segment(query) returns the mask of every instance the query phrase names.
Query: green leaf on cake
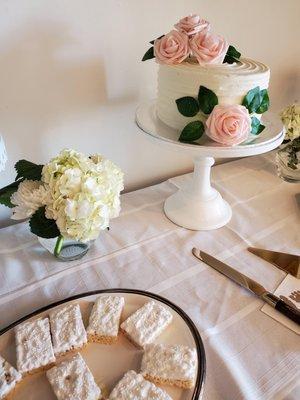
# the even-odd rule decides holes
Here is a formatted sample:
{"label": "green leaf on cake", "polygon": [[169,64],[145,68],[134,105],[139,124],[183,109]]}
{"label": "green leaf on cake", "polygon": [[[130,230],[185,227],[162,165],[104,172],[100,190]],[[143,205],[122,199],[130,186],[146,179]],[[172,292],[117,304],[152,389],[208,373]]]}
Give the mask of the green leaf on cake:
{"label": "green leaf on cake", "polygon": [[15,164],[15,168],[17,172],[16,181],[17,179],[22,178],[30,180],[41,180],[41,177],[43,165],[38,165],[29,161],[25,160],[20,160]]}
{"label": "green leaf on cake", "polygon": [[244,98],[242,104],[244,106],[247,108],[250,114],[254,113],[259,108],[261,103],[260,89],[258,86],[254,88],[248,91],[248,92]]}
{"label": "green leaf on cake", "polygon": [[234,46],[230,45],[228,48],[227,52],[224,59],[223,63],[227,63],[231,64],[235,62],[238,62],[241,56],[241,54],[240,52],[236,50]]}
{"label": "green leaf on cake", "polygon": [[11,198],[12,194],[16,192],[18,189],[19,184],[24,180],[22,179],[18,179],[20,180],[16,181],[9,185],[1,189],[0,190],[0,204],[1,204],[12,209],[14,206],[11,202]]}
{"label": "green leaf on cake", "polygon": [[196,115],[199,111],[199,105],[196,99],[190,96],[185,96],[187,97],[183,97],[176,100],[176,104],[179,112],[183,115],[187,117],[192,117]]}
{"label": "green leaf on cake", "polygon": [[203,135],[204,131],[204,126],[202,122],[200,121],[193,121],[186,125],[182,131],[180,136],[179,139],[180,142],[192,142],[198,139]]}
{"label": "green leaf on cake", "polygon": [[269,103],[270,103],[267,89],[264,89],[260,91],[260,96],[261,100],[260,105],[256,111],[256,113],[261,114],[265,112],[269,109]]}
{"label": "green leaf on cake", "polygon": [[243,105],[247,108],[250,114],[254,113],[261,114],[268,110],[269,106],[269,98],[268,94],[267,89],[260,90],[258,86],[254,88],[248,91],[248,92],[244,98],[242,104]]}
{"label": "green leaf on cake", "polygon": [[252,117],[251,120],[251,134],[258,135],[265,129],[265,126],[261,124],[259,119],[255,117]]}
{"label": "green leaf on cake", "polygon": [[154,52],[154,47],[151,47],[151,49],[150,47],[144,55],[142,59],[142,61],[145,61],[151,59],[155,57]]}
{"label": "green leaf on cake", "polygon": [[154,45],[154,43],[155,41],[160,39],[165,36],[164,34],[155,39],[149,42],[150,44]]}
{"label": "green leaf on cake", "polygon": [[198,99],[200,110],[205,114],[210,114],[215,106],[218,104],[218,98],[214,92],[207,88],[203,86],[200,86],[198,94]]}
{"label": "green leaf on cake", "polygon": [[60,232],[56,224],[55,220],[51,219],[47,219],[45,215],[45,206],[44,206],[42,207],[41,207],[34,213],[29,222],[31,232],[42,238],[54,238],[60,235]]}

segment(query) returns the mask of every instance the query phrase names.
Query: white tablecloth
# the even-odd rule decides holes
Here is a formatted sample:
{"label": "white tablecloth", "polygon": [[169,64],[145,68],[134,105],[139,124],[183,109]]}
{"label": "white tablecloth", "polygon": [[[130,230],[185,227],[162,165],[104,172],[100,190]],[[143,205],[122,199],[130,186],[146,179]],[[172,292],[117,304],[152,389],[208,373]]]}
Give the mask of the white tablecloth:
{"label": "white tablecloth", "polygon": [[163,295],[183,308],[195,322],[203,338],[207,357],[207,374],[204,396],[205,400],[272,399],[299,399],[300,341],[296,334],[261,312],[262,302],[206,265],[196,260],[191,254],[192,247],[197,246],[232,265],[237,269],[254,278],[273,291],[285,276],[283,272],[246,251],[246,247],[250,245],[282,251],[299,253],[300,243],[299,232],[300,214],[294,195],[300,191],[299,185],[284,182],[275,175],[274,152],[267,155],[244,159],[213,167],[213,184],[233,207],[233,218],[227,226],[214,231],[202,232],[189,231],[173,224],[163,215],[163,201],[191,176],[182,176],[157,185],[123,195],[121,216],[112,222],[111,231],[103,233],[83,260],[66,263],[59,262],[44,250],[29,231],[26,223],[0,230],[0,328],[44,305],[78,293],[105,288],[137,288],[151,291]]}

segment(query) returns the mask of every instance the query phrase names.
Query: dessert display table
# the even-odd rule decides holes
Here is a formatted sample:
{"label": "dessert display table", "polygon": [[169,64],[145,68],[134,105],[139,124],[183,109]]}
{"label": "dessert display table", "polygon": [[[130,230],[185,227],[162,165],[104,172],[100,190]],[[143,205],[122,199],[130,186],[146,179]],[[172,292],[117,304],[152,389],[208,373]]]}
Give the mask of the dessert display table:
{"label": "dessert display table", "polygon": [[232,147],[226,147],[212,141],[204,135],[199,142],[199,146],[192,144],[180,143],[178,140],[179,133],[163,123],[157,118],[155,108],[155,101],[152,100],[144,103],[139,106],[136,112],[136,122],[140,129],[161,142],[159,143],[172,148],[175,150],[189,154],[194,161],[194,170],[193,179],[165,201],[164,210],[167,217],[176,224],[183,227],[194,230],[209,230],[218,228],[227,224],[231,218],[232,214],[231,208],[216,189],[210,186],[210,174],[211,168],[214,163],[214,158],[230,158],[251,156],[267,152],[279,146],[283,140],[284,136],[281,121],[274,116],[266,114],[263,120],[266,127],[261,135],[250,138],[246,143]]}
{"label": "dessert display table", "polygon": [[195,232],[176,226],[163,215],[163,202],[191,179],[191,175],[181,176],[151,187],[122,195],[122,211],[120,217],[112,221],[110,231],[102,234],[83,259],[66,263],[58,261],[41,246],[35,236],[30,233],[27,224],[23,223],[0,230],[0,329],[36,309],[67,297],[88,291],[110,288],[132,288],[150,291],[162,295],[182,308],[194,321],[203,339],[207,358],[207,371],[203,400],[272,400],[277,399],[294,400],[299,399],[299,377],[300,343],[298,335],[260,311],[263,302],[206,265],[197,261],[190,251],[194,247],[198,247],[231,265],[248,276],[257,280],[272,292],[285,276],[283,272],[246,251],[247,246],[262,247],[290,253],[299,253],[299,234],[300,212],[294,196],[299,192],[299,186],[285,182],[276,176],[275,153],[271,153],[226,163],[212,168],[212,185],[229,201],[234,212],[231,221],[220,230]]}

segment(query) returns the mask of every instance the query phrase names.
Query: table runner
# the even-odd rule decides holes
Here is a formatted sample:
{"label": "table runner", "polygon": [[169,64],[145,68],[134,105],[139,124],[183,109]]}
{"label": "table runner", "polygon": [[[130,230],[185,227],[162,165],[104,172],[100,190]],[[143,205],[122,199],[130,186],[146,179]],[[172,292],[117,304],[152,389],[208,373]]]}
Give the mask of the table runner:
{"label": "table runner", "polygon": [[135,288],[152,291],[165,297],[179,305],[196,323],[204,342],[207,359],[207,373],[204,395],[204,400],[273,399],[300,399],[299,371],[300,355],[300,337],[260,311],[263,302],[255,297],[192,256],[191,249],[196,246],[227,262],[237,269],[262,283],[269,291],[274,291],[285,276],[283,272],[246,251],[249,245],[299,254],[300,211],[295,200],[295,194],[300,190],[299,185],[286,183],[277,177],[273,153],[234,161],[213,167],[212,172],[213,184],[233,207],[233,217],[228,225],[218,230],[202,232],[190,231],[175,225],[163,215],[163,201],[187,180],[192,178],[190,174],[174,178],[160,184],[122,195],[122,211],[120,217],[112,221],[111,230],[102,234],[82,260],[65,263],[58,261],[43,249],[24,223],[0,229],[0,329],[33,310],[75,294],[97,289],[114,288]]}

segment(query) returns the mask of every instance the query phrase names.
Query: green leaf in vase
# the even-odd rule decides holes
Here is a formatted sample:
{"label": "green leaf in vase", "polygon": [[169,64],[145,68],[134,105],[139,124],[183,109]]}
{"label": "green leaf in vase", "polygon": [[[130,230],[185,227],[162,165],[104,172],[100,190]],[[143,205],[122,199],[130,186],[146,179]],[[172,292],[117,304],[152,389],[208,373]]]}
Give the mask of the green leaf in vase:
{"label": "green leaf in vase", "polygon": [[26,160],[20,160],[15,164],[15,168],[17,172],[16,181],[17,179],[22,178],[30,180],[41,180],[41,177],[43,165],[39,165]]}
{"label": "green leaf in vase", "polygon": [[16,192],[18,189],[19,184],[24,180],[22,179],[20,179],[1,189],[0,190],[0,204],[1,204],[12,209],[14,206],[11,202],[11,198],[12,194]]}
{"label": "green leaf in vase", "polygon": [[32,216],[29,222],[31,232],[42,238],[54,238],[59,236],[60,232],[56,224],[55,220],[51,219],[47,219],[45,215],[45,206],[43,206],[38,209]]}
{"label": "green leaf in vase", "polygon": [[186,143],[192,142],[198,139],[203,135],[204,131],[204,126],[202,122],[200,121],[193,121],[186,125],[182,131],[180,136],[179,139],[180,142],[188,142]]}
{"label": "green leaf in vase", "polygon": [[215,93],[211,90],[203,86],[200,86],[198,94],[198,99],[200,110],[205,114],[210,114],[215,106],[216,105],[218,104],[218,98]]}
{"label": "green leaf in vase", "polygon": [[176,100],[176,104],[179,112],[183,115],[187,117],[192,117],[196,115],[199,111],[199,105],[196,99],[190,96],[185,96],[187,97],[183,97]]}

